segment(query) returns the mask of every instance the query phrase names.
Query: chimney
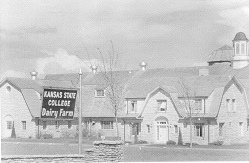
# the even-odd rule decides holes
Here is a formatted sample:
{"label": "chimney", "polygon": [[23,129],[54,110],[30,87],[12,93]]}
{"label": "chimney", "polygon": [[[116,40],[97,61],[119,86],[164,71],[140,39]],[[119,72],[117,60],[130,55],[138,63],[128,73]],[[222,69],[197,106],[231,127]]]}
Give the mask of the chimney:
{"label": "chimney", "polygon": [[147,64],[143,61],[139,64],[142,70],[145,71],[146,69]]}
{"label": "chimney", "polygon": [[201,68],[203,69],[199,69],[199,76],[208,76],[209,74],[209,69],[205,68]]}
{"label": "chimney", "polygon": [[89,68],[91,68],[93,73],[95,74],[97,71],[98,66],[94,65],[93,65]]}
{"label": "chimney", "polygon": [[30,71],[31,77],[32,80],[36,80],[38,73],[39,72],[33,71],[31,73]]}

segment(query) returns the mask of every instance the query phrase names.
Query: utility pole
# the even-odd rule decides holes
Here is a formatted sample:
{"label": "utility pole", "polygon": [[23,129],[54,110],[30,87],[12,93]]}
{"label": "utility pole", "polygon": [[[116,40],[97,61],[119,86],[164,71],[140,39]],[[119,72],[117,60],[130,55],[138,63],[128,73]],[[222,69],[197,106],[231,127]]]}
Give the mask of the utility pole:
{"label": "utility pole", "polygon": [[79,114],[78,118],[79,122],[78,121],[79,127],[79,135],[78,133],[79,137],[79,146],[78,144],[79,148],[79,155],[83,154],[82,153],[82,123],[81,125],[82,121],[82,70],[80,69],[79,73],[80,79],[80,83],[79,81],[80,87],[80,101],[79,99],[80,103]]}

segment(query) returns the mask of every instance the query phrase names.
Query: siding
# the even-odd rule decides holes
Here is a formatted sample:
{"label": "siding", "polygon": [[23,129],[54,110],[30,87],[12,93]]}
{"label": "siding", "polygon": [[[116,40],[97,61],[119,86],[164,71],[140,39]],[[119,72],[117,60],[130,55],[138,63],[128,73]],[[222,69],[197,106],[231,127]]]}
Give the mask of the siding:
{"label": "siding", "polygon": [[[247,116],[246,105],[244,100],[244,96],[238,89],[234,84],[232,84],[225,93],[223,97],[217,120],[217,125],[213,126],[214,133],[213,134],[213,141],[218,138],[220,139],[224,139],[227,144],[244,142],[249,140],[249,133],[247,130]],[[228,109],[226,99],[231,99],[229,100],[235,99],[236,103],[236,111],[229,112]],[[223,137],[219,137],[219,123],[224,123],[224,135]],[[240,128],[239,123],[243,121],[244,129],[243,127],[244,136],[240,136]]]}
{"label": "siding", "polygon": [[[144,111],[142,117],[143,117],[143,121],[141,124],[141,139],[146,141],[148,142],[155,143],[157,131],[156,132],[157,125],[155,119],[160,116],[163,116],[167,118],[169,123],[171,126],[169,129],[169,140],[173,140],[177,142],[178,140],[178,134],[175,134],[174,131],[174,125],[182,126],[182,125],[178,123],[179,119],[179,117],[169,97],[168,97],[160,92],[159,92],[154,95],[154,96],[150,98]],[[167,110],[165,113],[157,112],[157,100],[167,100]],[[148,132],[147,125],[151,125],[151,131],[149,134]]]}
{"label": "siding", "polygon": [[[6,122],[4,122],[4,117],[7,115],[11,115],[14,121],[15,131],[17,137],[21,137],[26,138],[30,137],[35,138],[35,123],[32,119],[32,117],[26,104],[21,92],[11,85],[7,83],[6,83],[0,88],[1,100],[1,131],[2,129],[1,134],[2,138],[6,137],[5,132],[6,134],[6,129],[5,131],[6,126]],[[26,130],[23,130],[23,128],[22,121],[26,121]],[[5,89],[8,85],[11,89],[10,93]]]}

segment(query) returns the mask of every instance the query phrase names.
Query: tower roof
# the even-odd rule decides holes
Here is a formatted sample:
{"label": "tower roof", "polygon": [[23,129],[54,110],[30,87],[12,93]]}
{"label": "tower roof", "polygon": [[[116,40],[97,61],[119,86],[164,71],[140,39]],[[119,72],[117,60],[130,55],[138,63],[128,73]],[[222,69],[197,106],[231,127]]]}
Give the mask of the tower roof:
{"label": "tower roof", "polygon": [[246,36],[243,32],[238,32],[235,37],[233,41],[244,40],[248,40]]}
{"label": "tower roof", "polygon": [[208,63],[221,62],[230,62],[232,59],[233,52],[233,48],[227,45],[225,45],[216,50],[211,53],[208,60]]}

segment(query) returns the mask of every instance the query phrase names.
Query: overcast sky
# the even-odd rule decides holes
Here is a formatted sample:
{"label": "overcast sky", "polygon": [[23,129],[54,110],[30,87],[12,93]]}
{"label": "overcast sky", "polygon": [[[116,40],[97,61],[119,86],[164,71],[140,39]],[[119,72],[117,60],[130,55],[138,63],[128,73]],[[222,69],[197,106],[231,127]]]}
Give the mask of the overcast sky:
{"label": "overcast sky", "polygon": [[[232,40],[237,32],[244,32],[249,39],[249,0],[137,0],[24,0],[0,0],[0,68],[1,78],[6,76],[29,77],[29,71],[36,70],[40,74],[78,72],[80,67],[89,72],[87,65],[89,65],[87,54],[84,45],[87,49],[92,62],[100,60],[98,51],[98,47],[105,55],[110,47],[110,41],[113,42],[115,50],[125,64],[127,69],[139,69],[139,62],[144,61],[148,63],[148,68],[156,68],[186,66],[191,66],[208,61],[209,54],[213,51],[226,44],[232,46]],[[76,57],[77,54],[82,60]]]}

